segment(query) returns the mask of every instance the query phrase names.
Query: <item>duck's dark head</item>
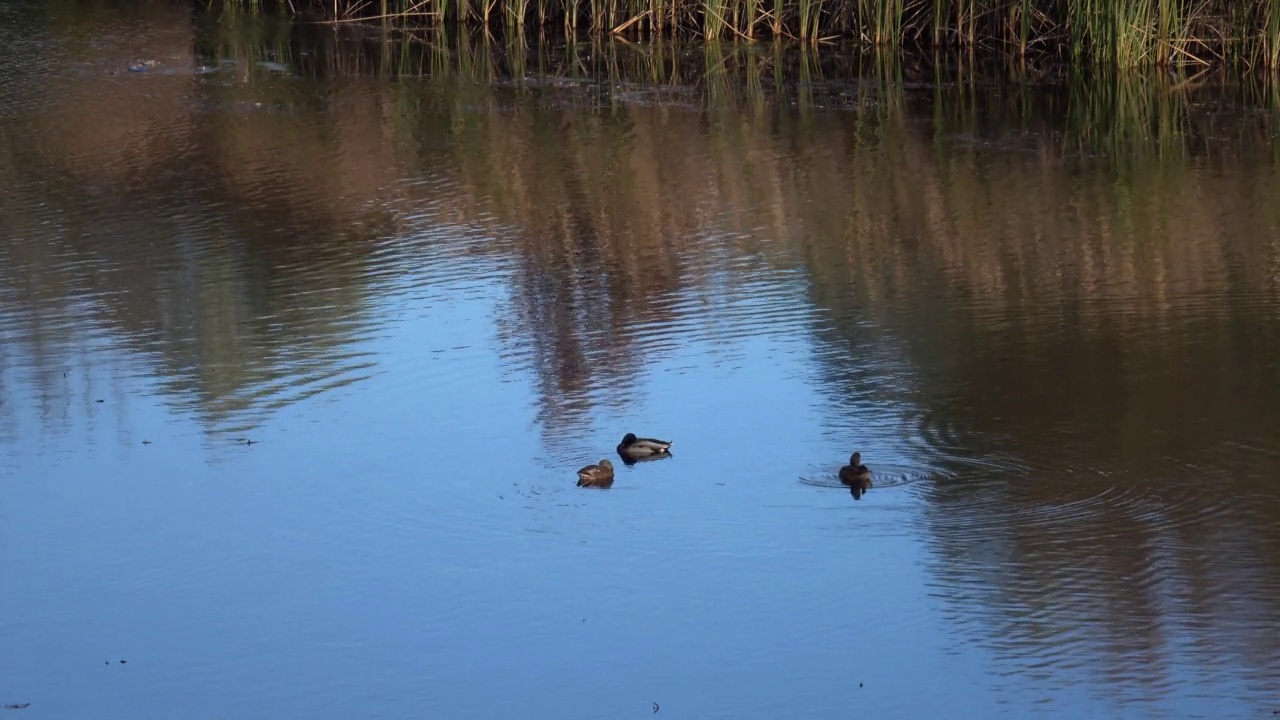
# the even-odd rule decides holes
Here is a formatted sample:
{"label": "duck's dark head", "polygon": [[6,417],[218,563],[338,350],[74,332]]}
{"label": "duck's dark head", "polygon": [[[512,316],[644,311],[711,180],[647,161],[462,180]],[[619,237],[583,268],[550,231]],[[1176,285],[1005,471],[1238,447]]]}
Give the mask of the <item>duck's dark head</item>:
{"label": "duck's dark head", "polygon": [[637,436],[633,433],[627,433],[622,440],[621,444],[625,446],[635,443],[637,440]]}
{"label": "duck's dark head", "polygon": [[861,465],[861,452],[854,452],[850,458],[850,465],[856,468]]}

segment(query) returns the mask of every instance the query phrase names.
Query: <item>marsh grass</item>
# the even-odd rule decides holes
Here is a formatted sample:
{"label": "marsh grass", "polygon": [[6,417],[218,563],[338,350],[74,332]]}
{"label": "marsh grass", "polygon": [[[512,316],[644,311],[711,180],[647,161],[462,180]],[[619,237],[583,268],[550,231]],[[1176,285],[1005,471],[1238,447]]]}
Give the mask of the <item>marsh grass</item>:
{"label": "marsh grass", "polygon": [[259,12],[300,12],[342,23],[359,19],[421,24],[481,26],[489,30],[521,31],[526,28],[650,39],[659,38],[744,39],[791,38],[810,44],[849,41],[868,47],[928,46],[1025,57],[1033,53],[1091,65],[1123,67],[1233,64],[1256,68],[1280,69],[1280,0],[283,0],[219,0],[228,7]]}

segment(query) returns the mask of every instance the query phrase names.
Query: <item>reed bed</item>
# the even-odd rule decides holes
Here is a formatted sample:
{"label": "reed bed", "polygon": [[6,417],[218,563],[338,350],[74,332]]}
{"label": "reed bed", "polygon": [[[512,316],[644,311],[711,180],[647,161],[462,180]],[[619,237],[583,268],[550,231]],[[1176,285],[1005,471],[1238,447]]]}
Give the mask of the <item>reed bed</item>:
{"label": "reed bed", "polygon": [[633,39],[698,37],[704,40],[788,38],[808,43],[852,42],[867,47],[961,48],[974,52],[1057,57],[1090,64],[1123,67],[1197,65],[1234,65],[1252,68],[1280,68],[1280,0],[220,0],[243,9],[292,12],[336,22],[380,20],[398,24],[463,25],[499,32],[536,30],[595,35],[611,34]]}

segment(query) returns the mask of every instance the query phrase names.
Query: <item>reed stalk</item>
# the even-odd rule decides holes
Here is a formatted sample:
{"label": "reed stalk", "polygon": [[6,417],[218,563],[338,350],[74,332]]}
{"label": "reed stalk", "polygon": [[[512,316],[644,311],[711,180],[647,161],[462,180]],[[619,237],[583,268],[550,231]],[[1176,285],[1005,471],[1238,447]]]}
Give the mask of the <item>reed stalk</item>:
{"label": "reed stalk", "polygon": [[811,29],[811,25],[816,25],[816,14],[814,11],[814,6],[817,0],[799,0],[798,7],[799,20],[798,37],[803,42],[809,41],[816,33],[816,29]]}
{"label": "reed stalk", "polygon": [[[724,14],[726,0],[703,0],[704,4],[703,21],[703,37],[707,40],[720,39],[724,34],[725,23]],[[800,0],[804,2],[809,0]]]}
{"label": "reed stalk", "polygon": [[1260,16],[1261,38],[1258,55],[1262,65],[1269,69],[1280,69],[1280,0],[1262,0]]}

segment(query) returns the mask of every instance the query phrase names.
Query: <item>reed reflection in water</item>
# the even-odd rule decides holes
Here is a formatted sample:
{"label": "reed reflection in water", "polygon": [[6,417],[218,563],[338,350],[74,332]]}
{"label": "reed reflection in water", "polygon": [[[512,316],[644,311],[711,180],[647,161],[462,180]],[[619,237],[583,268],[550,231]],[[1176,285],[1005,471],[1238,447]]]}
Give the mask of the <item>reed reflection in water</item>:
{"label": "reed reflection in water", "polygon": [[[1280,660],[1277,345],[1280,216],[1269,88],[1141,77],[1011,79],[1004,68],[835,60],[778,47],[499,47],[463,37],[394,42],[151,7],[113,23],[105,9],[54,4],[47,15],[4,14],[0,59],[34,53],[31,63],[0,62],[0,444],[4,563],[21,582],[1,607],[0,642],[22,660],[0,667],[4,693],[117,715],[156,718],[214,701],[213,687],[241,688],[226,709],[237,716],[374,711],[399,716],[426,705],[449,715],[609,716],[660,705],[701,717],[1053,714],[1257,716],[1268,709]],[[571,471],[600,457],[627,431],[675,438],[674,459],[619,468],[614,490],[583,497]],[[855,505],[833,475],[854,448],[877,473],[875,488]],[[94,654],[128,647],[133,681],[67,669]],[[111,74],[143,47],[164,71]],[[563,668],[613,667],[585,689]]]}

